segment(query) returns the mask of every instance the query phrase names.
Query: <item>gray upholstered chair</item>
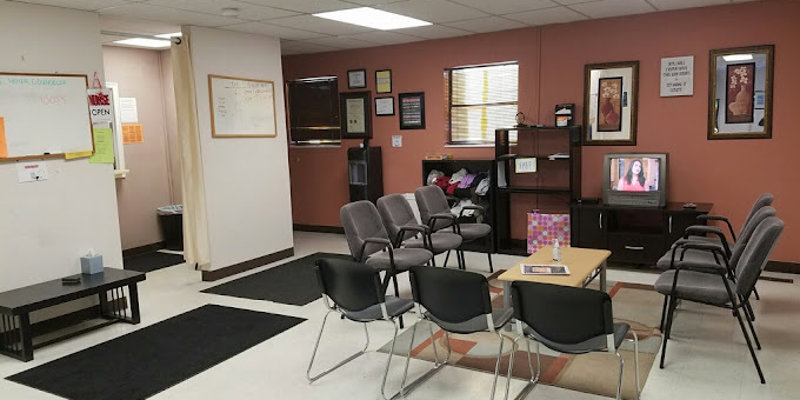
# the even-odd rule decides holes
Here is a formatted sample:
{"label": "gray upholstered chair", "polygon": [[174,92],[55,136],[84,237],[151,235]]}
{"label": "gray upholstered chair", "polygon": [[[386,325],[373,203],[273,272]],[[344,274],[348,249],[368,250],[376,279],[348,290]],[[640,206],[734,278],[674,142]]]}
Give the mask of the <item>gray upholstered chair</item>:
{"label": "gray upholstered chair", "polygon": [[390,277],[394,283],[395,295],[399,295],[398,285],[396,275],[407,270],[413,266],[424,266],[432,259],[433,254],[425,248],[394,248],[387,232],[381,220],[379,213],[374,204],[366,200],[345,204],[340,211],[340,215],[349,249],[355,261],[365,263],[379,270],[387,272],[383,280],[384,290],[388,285]]}
{"label": "gray upholstered chair", "polygon": [[[774,200],[774,196],[770,193],[762,193],[754,203],[743,224],[740,233],[745,230],[751,220],[755,215],[757,211],[763,207],[771,206]],[[701,221],[719,221],[723,222],[727,225],[731,239],[728,244],[732,247],[737,238],[732,225],[727,217],[716,215],[701,215],[696,218]],[[710,237],[716,242],[717,237]]]}
{"label": "gray upholstered chair", "polygon": [[[391,194],[379,198],[376,203],[379,212],[384,225],[393,241],[394,247],[425,248],[437,255],[447,251],[456,250],[461,246],[463,240],[461,236],[455,233],[442,231],[430,232],[430,227],[420,224],[406,198],[400,194]],[[435,267],[435,258],[430,261]],[[460,261],[458,266],[463,269]]]}
{"label": "gray upholstered chair", "polygon": [[[366,324],[373,322],[385,322],[393,326],[394,332],[382,381],[381,392],[383,399],[389,399],[385,392],[386,382],[398,332],[397,319],[413,307],[413,301],[385,295],[380,282],[379,273],[373,268],[363,264],[345,260],[323,258],[317,261],[315,269],[324,304],[328,311],[324,318],[308,365],[307,376],[309,382],[313,382],[364,354],[369,344],[369,336]],[[313,375],[311,371],[316,357],[328,317],[335,312],[342,317],[364,325],[366,340],[362,350],[344,359],[328,369]]]}
{"label": "gray upholstered chair", "polygon": [[[523,398],[538,382],[542,368],[540,360],[539,344],[563,353],[572,354],[582,354],[594,352],[615,355],[619,358],[620,365],[616,399],[622,399],[622,382],[624,366],[624,360],[619,350],[629,331],[633,337],[636,396],[638,400],[640,389],[638,370],[638,338],[628,323],[614,323],[611,297],[607,293],[591,289],[532,282],[514,281],[511,286],[511,290],[514,306],[514,317],[517,322],[518,337],[514,340],[515,344],[525,337],[536,344],[537,371],[534,375],[531,359],[530,342],[527,343],[527,355],[531,378],[528,383],[515,398]],[[514,357],[512,352],[509,369],[513,369]]]}
{"label": "gray upholstered chair", "polygon": [[[729,271],[723,266],[716,263],[698,262],[684,260],[676,263],[674,268],[661,274],[654,286],[659,293],[669,297],[669,303],[663,340],[660,367],[664,367],[667,343],[670,339],[676,305],[679,299],[731,309],[739,324],[745,339],[762,384],[766,382],[739,309],[749,309],[749,298],[762,271],[784,227],[784,222],[773,216],[765,219],[758,225],[747,243],[735,268],[735,278],[731,277]],[[747,321],[757,347],[762,348],[752,322],[748,317]],[[687,241],[681,247],[702,248],[710,244]]]}
{"label": "gray upholstered chair", "polygon": [[[426,186],[418,188],[415,192],[415,199],[419,209],[422,222],[430,227],[433,233],[448,228],[462,237],[465,243],[488,237],[489,243],[486,250],[489,262],[489,271],[493,272],[491,252],[492,230],[490,224],[480,223],[460,223],[458,219],[467,210],[476,210],[484,213],[484,208],[476,205],[463,207],[461,214],[457,216],[451,213],[447,199],[442,189],[436,186]],[[460,265],[465,265],[463,250],[457,250],[456,253],[460,261]]]}

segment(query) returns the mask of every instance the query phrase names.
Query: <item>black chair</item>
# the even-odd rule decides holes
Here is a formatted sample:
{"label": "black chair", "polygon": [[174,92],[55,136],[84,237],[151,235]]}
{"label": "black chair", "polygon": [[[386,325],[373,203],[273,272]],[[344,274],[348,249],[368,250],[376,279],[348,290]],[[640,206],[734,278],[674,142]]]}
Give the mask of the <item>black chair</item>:
{"label": "black chair", "polygon": [[[662,273],[654,285],[657,292],[669,297],[669,302],[662,348],[660,367],[664,368],[667,343],[670,339],[676,305],[679,299],[725,308],[731,309],[740,326],[762,384],[766,382],[739,309],[749,310],[749,298],[762,271],[784,227],[784,223],[776,217],[768,217],[757,226],[752,236],[746,244],[741,257],[736,267],[735,280],[727,268],[716,263],[705,263],[685,260],[677,262],[673,269]],[[758,349],[762,349],[750,317],[746,319]],[[681,245],[685,247],[698,247],[696,243],[689,242]]]}
{"label": "black chair", "polygon": [[[533,370],[529,341],[526,346],[531,379],[516,398],[523,398],[537,384],[541,370],[539,348],[539,343],[559,352],[570,354],[583,354],[593,352],[600,352],[615,355],[619,358],[620,365],[616,399],[621,399],[624,359],[619,353],[619,349],[628,332],[632,333],[634,346],[634,363],[636,390],[636,398],[639,398],[638,353],[638,337],[627,323],[614,323],[611,298],[607,293],[596,290],[533,282],[514,281],[511,286],[515,317],[519,334],[514,343],[526,337],[536,343],[537,370],[535,375]],[[508,370],[513,368],[513,352]]]}
{"label": "black chair", "polygon": [[[444,192],[438,186],[425,186],[415,190],[415,199],[419,209],[422,222],[430,227],[433,233],[450,227],[454,233],[461,235],[464,243],[486,238],[489,243],[486,250],[489,263],[489,270],[493,273],[493,267],[491,254],[492,242],[492,226],[485,223],[460,223],[459,218],[463,216],[464,211],[471,210],[484,213],[485,209],[478,205],[464,206],[458,216],[452,213]],[[460,265],[466,265],[463,250],[457,250],[456,253],[460,261]]]}
{"label": "black chair", "polygon": [[[504,340],[512,341],[499,332],[510,320],[513,313],[512,309],[492,310],[488,281],[483,275],[471,272],[441,268],[411,267],[410,277],[413,296],[422,319],[437,325],[445,332],[445,339],[448,345],[446,359],[440,363],[431,326],[430,333],[434,354],[434,367],[408,385],[406,381],[411,352],[418,323],[413,328],[401,389],[401,396],[406,395],[439,371],[448,363],[451,353],[449,345],[449,333],[467,334],[481,332],[497,333],[500,342],[490,400],[494,398],[499,372]],[[511,370],[509,368],[504,399],[508,397]]]}
{"label": "black chair", "polygon": [[[436,255],[458,249],[463,241],[462,237],[456,233],[440,231],[431,233],[429,226],[420,224],[404,196],[400,194],[391,194],[379,198],[376,203],[379,212],[384,225],[390,236],[394,238],[394,247],[425,248]],[[435,266],[435,259],[431,258],[431,264]],[[464,269],[461,263],[459,258],[459,268]]]}
{"label": "black chair", "polygon": [[[385,400],[392,397],[385,395],[385,388],[398,331],[397,318],[413,307],[413,300],[384,295],[378,272],[368,265],[345,260],[331,259],[320,259],[316,264],[315,270],[324,303],[328,311],[323,320],[307,370],[308,381],[313,382],[365,353],[369,343],[369,335],[366,327],[367,323],[381,321],[391,324],[395,330],[381,386],[381,394]],[[366,337],[366,342],[363,349],[324,371],[312,376],[311,372],[328,316],[336,312],[344,318],[363,324]]]}

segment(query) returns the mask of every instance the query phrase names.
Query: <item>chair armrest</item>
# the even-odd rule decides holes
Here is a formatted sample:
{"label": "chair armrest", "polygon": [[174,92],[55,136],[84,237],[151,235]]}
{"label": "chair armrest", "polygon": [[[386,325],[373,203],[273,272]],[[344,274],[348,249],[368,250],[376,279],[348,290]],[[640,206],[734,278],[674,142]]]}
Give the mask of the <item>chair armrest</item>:
{"label": "chair armrest", "polygon": [[732,238],[735,242],[736,238],[735,233],[733,229],[732,225],[727,217],[716,215],[711,215],[706,214],[697,216],[697,220],[704,222],[709,220],[725,222],[729,229]]}
{"label": "chair armrest", "polygon": [[398,232],[394,243],[394,247],[399,247],[406,238],[406,234],[409,232],[415,232],[423,236],[423,241],[427,248],[427,240],[430,230],[430,228],[424,225],[416,224],[411,224],[407,225],[401,226]]}
{"label": "chair armrest", "polygon": [[373,237],[364,239],[364,242],[361,247],[360,252],[361,256],[358,261],[363,263],[366,258],[365,251],[367,244],[377,244],[382,245],[381,250],[388,247],[390,254],[393,259],[392,244],[388,239],[375,237]]}
{"label": "chair armrest", "polygon": [[731,252],[727,240],[724,235],[721,229],[713,226],[699,225],[694,225],[686,228],[684,235],[685,239],[692,235],[700,236],[704,236],[708,234],[713,234],[718,236],[727,256],[731,256]]}
{"label": "chair armrest", "polygon": [[421,233],[426,233],[430,232],[430,227],[422,224],[410,224],[406,225],[400,226],[401,230],[413,231]]}
{"label": "chair armrest", "polygon": [[[676,247],[673,251],[672,265],[676,268],[682,263],[689,263],[686,265],[703,265],[706,270],[700,272],[708,272],[717,273],[717,270],[709,271],[707,266],[711,265],[715,268],[720,268],[724,271],[727,271],[729,277],[736,276],[735,275],[728,261],[727,253],[725,252],[727,247],[719,244],[700,241],[696,241],[688,240]],[[690,249],[705,251],[710,251],[714,256],[716,263],[699,262],[690,260],[683,260],[683,254]],[[678,248],[682,249],[680,259],[676,265],[675,260],[675,252]]]}

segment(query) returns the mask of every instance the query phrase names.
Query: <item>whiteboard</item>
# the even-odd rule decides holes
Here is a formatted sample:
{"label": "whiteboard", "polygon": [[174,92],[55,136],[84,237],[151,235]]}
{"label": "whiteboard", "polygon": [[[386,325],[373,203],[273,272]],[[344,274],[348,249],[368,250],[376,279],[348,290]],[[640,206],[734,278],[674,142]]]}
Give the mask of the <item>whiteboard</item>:
{"label": "whiteboard", "polygon": [[0,73],[0,116],[3,120],[7,151],[7,159],[14,159],[52,155],[59,155],[70,152],[93,150],[93,143],[87,91],[88,81],[86,75],[30,74]]}
{"label": "whiteboard", "polygon": [[272,81],[231,77],[209,74],[208,78],[209,82],[209,96],[211,112],[212,137],[273,137],[277,136],[276,129],[274,91],[274,85]]}

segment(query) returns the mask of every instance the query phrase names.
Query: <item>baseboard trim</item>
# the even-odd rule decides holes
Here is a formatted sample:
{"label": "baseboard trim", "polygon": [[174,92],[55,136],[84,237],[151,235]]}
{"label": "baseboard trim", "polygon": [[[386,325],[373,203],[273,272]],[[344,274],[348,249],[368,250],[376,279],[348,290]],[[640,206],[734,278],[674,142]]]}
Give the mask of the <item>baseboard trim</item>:
{"label": "baseboard trim", "polygon": [[293,224],[293,229],[297,231],[312,232],[329,233],[344,234],[344,230],[343,227],[331,226],[310,225],[298,224]]}
{"label": "baseboard trim", "polygon": [[277,252],[239,263],[226,267],[209,271],[202,271],[202,281],[214,281],[252,269],[257,268],[270,263],[294,256],[294,248],[292,247]]}
{"label": "baseboard trim", "polygon": [[153,252],[166,247],[166,241],[161,241],[159,242],[153,243],[141,246],[123,250],[122,253],[123,258]]}
{"label": "baseboard trim", "polygon": [[789,262],[775,261],[769,260],[765,268],[766,271],[775,272],[787,273],[800,274],[800,263]]}

